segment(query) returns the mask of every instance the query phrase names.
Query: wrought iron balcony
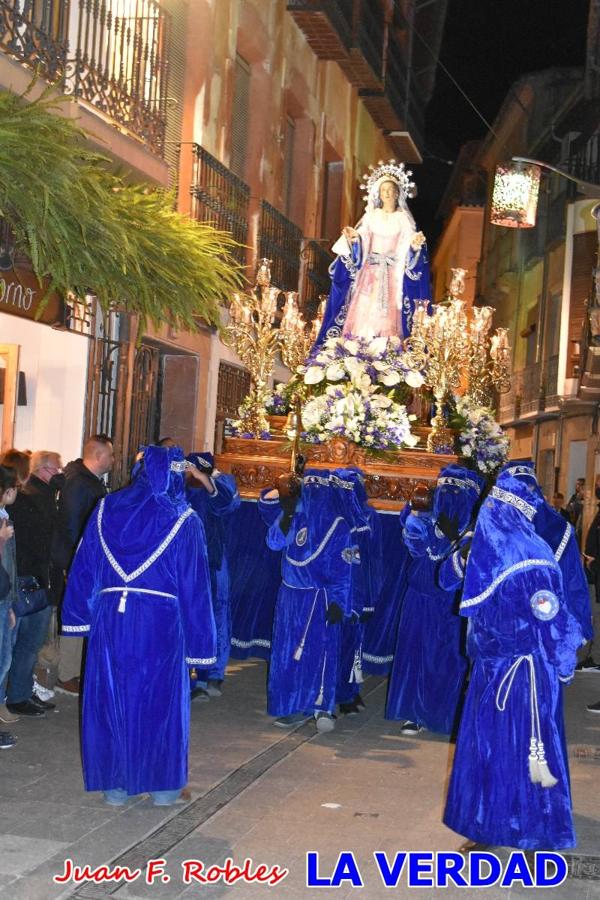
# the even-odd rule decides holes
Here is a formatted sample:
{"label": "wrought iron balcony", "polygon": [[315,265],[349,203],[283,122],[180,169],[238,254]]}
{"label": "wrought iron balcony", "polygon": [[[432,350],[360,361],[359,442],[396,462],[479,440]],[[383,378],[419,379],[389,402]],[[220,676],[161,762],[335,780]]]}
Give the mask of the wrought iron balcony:
{"label": "wrought iron balcony", "polygon": [[542,407],[542,394],[540,378],[541,372],[541,368],[539,362],[526,367],[519,373],[521,386],[521,401],[519,413],[521,417],[529,416],[538,413]]}
{"label": "wrought iron balcony", "polygon": [[548,358],[546,372],[545,395],[545,401],[544,408],[547,410],[558,408],[559,403],[558,392],[558,354]]}
{"label": "wrought iron balcony", "polygon": [[248,239],[248,227],[250,187],[198,144],[193,144],[194,155],[191,194],[193,199],[192,216],[198,221],[206,222],[221,230],[228,231],[241,246],[235,250],[234,256],[241,265],[246,264],[246,246]]}
{"label": "wrought iron balcony", "polygon": [[0,49],[9,55],[15,57],[37,71],[50,82],[58,81],[63,77],[67,62],[69,6],[69,0],[0,0]]}
{"label": "wrought iron balcony", "polygon": [[414,84],[409,88],[408,72],[403,57],[403,52],[397,41],[392,36],[388,44],[386,69],[383,87],[376,89],[360,89],[359,94],[376,124],[381,128],[387,131],[404,133],[390,138],[395,154],[406,162],[421,162],[419,149],[423,144],[424,122],[424,104],[418,95]]}
{"label": "wrought iron balcony", "polygon": [[589,182],[596,184],[600,184],[600,135],[597,133],[591,136],[580,151],[570,156],[567,167],[568,173],[574,177]]}
{"label": "wrought iron balcony", "polygon": [[344,60],[348,55],[352,34],[353,8],[354,0],[288,0],[287,9],[303,32],[308,43],[319,59],[328,60]]}
{"label": "wrought iron balcony", "polygon": [[307,319],[313,318],[317,311],[321,296],[328,294],[331,286],[329,268],[334,259],[333,254],[317,241],[304,239],[301,254],[303,266],[301,284],[300,299]]}
{"label": "wrought iron balcony", "polygon": [[260,211],[259,238],[259,257],[272,259],[271,273],[272,283],[282,290],[298,290],[299,285],[300,257],[302,238],[302,231],[266,201],[262,201]]}
{"label": "wrought iron balcony", "polygon": [[340,60],[340,66],[350,82],[360,88],[374,90],[380,90],[382,86],[385,27],[383,12],[380,5],[369,0],[354,0],[353,28],[349,54],[346,59]]}
{"label": "wrought iron balcony", "polygon": [[167,58],[170,34],[170,19],[157,0],[136,0],[136,4],[124,4],[118,0],[78,0],[77,33],[72,35],[65,91],[90,104],[142,140],[155,152],[162,155],[165,141],[168,67]]}

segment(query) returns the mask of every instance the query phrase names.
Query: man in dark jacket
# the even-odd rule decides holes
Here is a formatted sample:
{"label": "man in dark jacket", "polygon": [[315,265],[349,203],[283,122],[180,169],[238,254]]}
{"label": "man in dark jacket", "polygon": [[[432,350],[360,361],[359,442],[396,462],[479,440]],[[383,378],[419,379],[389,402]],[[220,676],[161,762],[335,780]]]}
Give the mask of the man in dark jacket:
{"label": "man in dark jacket", "polygon": [[[83,457],[67,464],[65,471],[65,483],[59,495],[57,524],[52,547],[52,562],[66,574],[88,519],[97,502],[108,493],[102,477],[112,469],[114,461],[112,440],[106,435],[99,434],[89,437],[83,446]],[[60,641],[60,655],[58,679],[56,688],[59,692],[74,695],[79,694],[79,680],[83,639],[71,638]]]}

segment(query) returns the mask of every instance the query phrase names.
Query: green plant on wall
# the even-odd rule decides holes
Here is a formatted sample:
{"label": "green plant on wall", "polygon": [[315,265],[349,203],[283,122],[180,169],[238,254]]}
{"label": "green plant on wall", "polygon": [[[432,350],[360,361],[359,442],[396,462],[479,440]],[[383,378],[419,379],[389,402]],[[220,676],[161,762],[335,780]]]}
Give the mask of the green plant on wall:
{"label": "green plant on wall", "polygon": [[230,254],[237,244],[229,234],[189,219],[174,210],[172,194],[148,186],[128,184],[111,171],[109,160],[85,147],[85,134],[60,112],[65,100],[56,98],[50,88],[34,101],[0,90],[0,214],[13,228],[17,249],[28,256],[39,281],[47,280],[51,291],[83,297],[88,291],[96,295],[103,309],[118,307],[159,325],[167,321],[177,327],[195,328],[197,317],[214,326],[219,324],[219,301],[240,285],[240,271]]}

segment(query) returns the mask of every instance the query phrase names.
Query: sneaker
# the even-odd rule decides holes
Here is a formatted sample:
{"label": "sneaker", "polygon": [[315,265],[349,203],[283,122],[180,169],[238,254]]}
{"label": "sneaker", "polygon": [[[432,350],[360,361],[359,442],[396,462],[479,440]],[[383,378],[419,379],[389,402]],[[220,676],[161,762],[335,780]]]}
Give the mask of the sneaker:
{"label": "sneaker", "polygon": [[591,704],[586,707],[588,711],[593,713],[600,714],[600,701],[597,702],[592,704]]}
{"label": "sneaker", "polygon": [[276,718],[273,723],[276,727],[283,728],[289,728],[306,721],[311,717],[303,713],[294,714],[282,717]]}
{"label": "sneaker", "polygon": [[584,660],[577,664],[575,671],[577,672],[590,673],[600,673],[600,665],[593,660],[592,656],[587,656]]}
{"label": "sneaker", "polygon": [[400,730],[400,734],[407,735],[415,735],[424,730],[424,728],[416,723],[408,721],[406,721],[403,725]]}
{"label": "sneaker", "polygon": [[55,687],[56,692],[72,696],[78,696],[80,691],[80,680],[78,677],[74,677],[64,682],[59,679],[57,681]]}
{"label": "sneaker", "polygon": [[0,722],[7,724],[11,724],[19,720],[19,716],[12,713],[7,709],[6,705],[2,704],[0,707]]}
{"label": "sneaker", "polygon": [[30,700],[26,700],[13,704],[7,702],[7,709],[11,712],[21,717],[34,718],[39,718],[44,717],[46,713],[44,708]]}
{"label": "sneaker", "polygon": [[316,726],[319,733],[329,733],[333,731],[335,727],[336,716],[330,713],[320,711],[320,712],[315,713]]}
{"label": "sneaker", "polygon": [[54,691],[40,684],[34,675],[33,688],[33,695],[44,701],[48,701],[52,699],[55,695]]}
{"label": "sneaker", "polygon": [[206,702],[210,700],[210,696],[205,688],[199,687],[195,687],[191,692],[191,700],[194,701]]}
{"label": "sneaker", "polygon": [[56,704],[52,703],[51,701],[43,700],[34,693],[30,698],[30,702],[35,705],[42,709],[47,711],[52,710],[56,708]]}
{"label": "sneaker", "polygon": [[359,711],[354,702],[355,701],[347,703],[339,703],[339,711],[341,715],[354,716],[358,715]]}
{"label": "sneaker", "polygon": [[17,738],[9,733],[7,732],[0,732],[0,750],[9,749],[15,745]]}
{"label": "sneaker", "polygon": [[223,683],[223,680],[208,680],[206,691],[210,697],[218,697],[222,696],[222,691],[221,687]]}

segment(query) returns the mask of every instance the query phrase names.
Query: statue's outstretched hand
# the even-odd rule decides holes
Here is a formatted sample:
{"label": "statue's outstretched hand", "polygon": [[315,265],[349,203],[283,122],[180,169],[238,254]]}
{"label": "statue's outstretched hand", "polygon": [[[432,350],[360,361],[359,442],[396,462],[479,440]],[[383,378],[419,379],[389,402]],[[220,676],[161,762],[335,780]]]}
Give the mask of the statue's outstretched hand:
{"label": "statue's outstretched hand", "polygon": [[349,242],[359,240],[359,233],[353,228],[349,226],[343,227],[343,234]]}

